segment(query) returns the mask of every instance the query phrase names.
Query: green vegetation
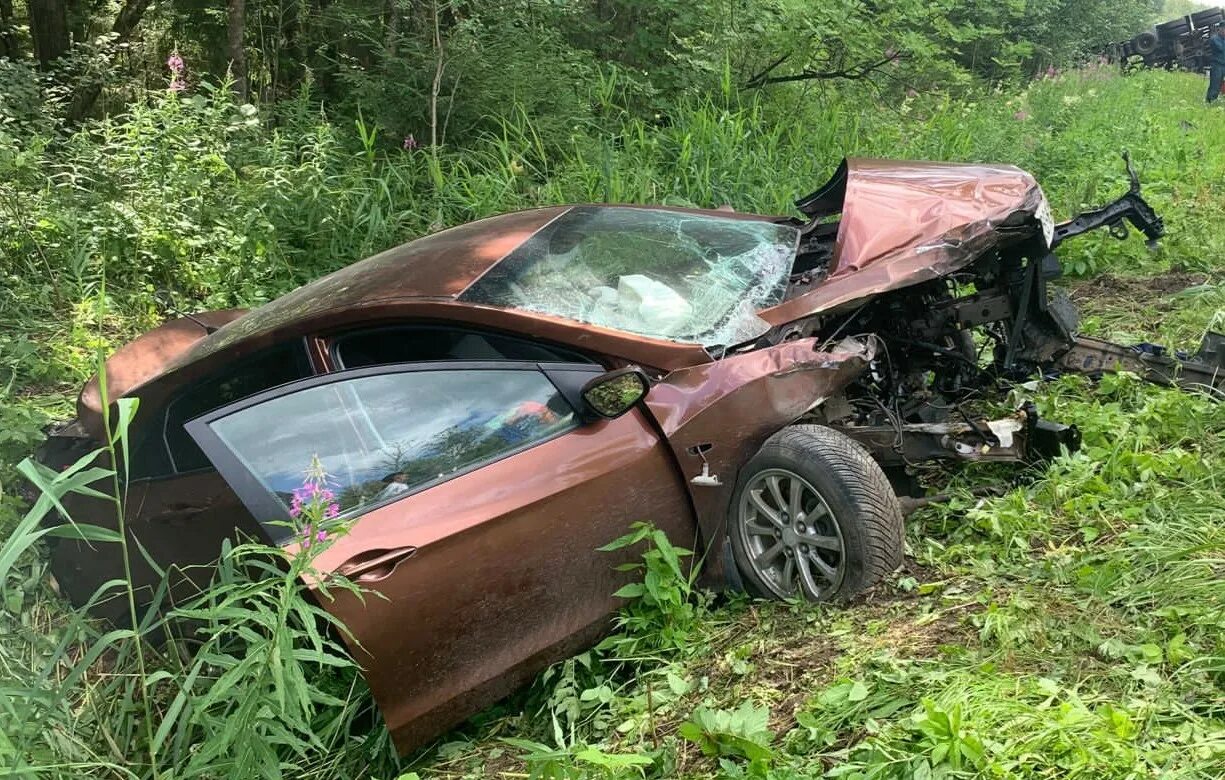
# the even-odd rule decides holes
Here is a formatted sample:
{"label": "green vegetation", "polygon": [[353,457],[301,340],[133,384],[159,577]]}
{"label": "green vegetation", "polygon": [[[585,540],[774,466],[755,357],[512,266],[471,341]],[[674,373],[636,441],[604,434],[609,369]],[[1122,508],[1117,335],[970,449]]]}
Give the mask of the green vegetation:
{"label": "green vegetation", "polygon": [[[708,599],[691,588],[687,557],[644,526],[622,542],[644,546],[644,572],[610,640],[545,672],[535,684],[406,762],[396,760],[352,662],[318,633],[291,576],[251,580],[268,550],[240,545],[227,553],[215,588],[184,610],[202,625],[207,664],[143,643],[163,626],[116,632],[69,611],[47,585],[37,523],[50,500],[31,507],[17,497],[18,467],[49,420],[71,414],[72,397],[98,358],[171,312],[262,303],[315,276],[420,234],[496,212],[562,202],[657,202],[785,213],[846,155],[1012,162],[1036,173],[1062,219],[1125,188],[1119,149],[1129,147],[1170,234],[1158,250],[1094,234],[1060,250],[1089,332],[1191,348],[1225,308],[1225,113],[1202,107],[1202,80],[1184,73],[1119,74],[1093,65],[1025,84],[1018,80],[1087,47],[1098,17],[1129,33],[1156,3],[1077,4],[1077,25],[1062,24],[1062,3],[1036,14],[1017,4],[971,4],[952,26],[926,4],[882,3],[887,23],[871,22],[860,4],[779,3],[747,25],[740,6],[598,3],[623,13],[537,13],[533,5],[442,9],[437,46],[428,5],[390,4],[404,13],[394,36],[351,1],[302,19],[250,4],[263,27],[297,32],[252,42],[240,90],[213,82],[224,68],[215,12],[172,4],[149,15],[124,56],[96,40],[41,74],[26,60],[0,61],[0,748],[0,765],[30,777],[363,776],[598,778],[1220,777],[1225,774],[1225,407],[1118,376],[1094,388],[1070,378],[1031,391],[1044,414],[1082,427],[1086,448],[997,498],[972,499],[971,489],[1007,478],[987,466],[944,477],[956,500],[911,518],[907,567],[863,604],[837,608]],[[845,65],[896,43],[908,56],[874,81],[816,80],[760,92],[738,87],[791,48],[793,72],[823,65],[846,39]],[[97,475],[102,462],[55,475],[23,469],[58,496]],[[101,80],[94,118],[70,124],[76,79]],[[176,40],[187,63],[186,89],[170,92],[163,62]],[[29,40],[3,17],[0,44],[31,52]],[[437,147],[428,147],[432,113],[451,119]],[[607,51],[610,39],[641,27],[624,53]],[[329,52],[317,46],[335,28],[354,32]]]}
{"label": "green vegetation", "polygon": [[[889,588],[852,609],[739,602],[677,614],[676,598],[689,592],[659,552],[648,559],[675,596],[637,592],[626,614],[640,617],[600,650],[544,675],[531,692],[503,708],[514,715],[452,736],[426,766],[440,776],[477,778],[524,766],[532,778],[654,777],[865,778],[962,777],[1143,777],[1218,778],[1225,769],[1225,638],[1220,629],[1225,607],[1221,568],[1225,546],[1225,511],[1218,502],[1225,416],[1221,406],[1174,391],[1156,390],[1126,376],[1110,378],[1094,389],[1072,377],[1045,387],[1037,398],[1042,411],[1078,423],[1086,433],[1083,452],[1061,459],[1035,481],[996,499],[974,499],[967,489],[1001,475],[986,470],[954,477],[955,502],[915,517],[909,532],[911,559]],[[675,625],[685,626],[684,641],[662,656],[608,678],[609,646],[658,635]],[[498,738],[528,732],[539,741]]]}

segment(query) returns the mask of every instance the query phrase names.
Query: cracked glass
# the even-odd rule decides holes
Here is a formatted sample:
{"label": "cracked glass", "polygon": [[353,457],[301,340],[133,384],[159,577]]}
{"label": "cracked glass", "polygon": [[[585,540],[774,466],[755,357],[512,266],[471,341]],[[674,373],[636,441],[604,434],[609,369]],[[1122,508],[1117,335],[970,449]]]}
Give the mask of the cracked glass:
{"label": "cracked glass", "polygon": [[795,228],[764,221],[727,218],[668,210],[596,207],[574,207],[535,234],[464,291],[460,301],[537,312],[645,336],[715,348],[744,343],[764,334],[770,327],[756,312],[782,302],[800,234]]}

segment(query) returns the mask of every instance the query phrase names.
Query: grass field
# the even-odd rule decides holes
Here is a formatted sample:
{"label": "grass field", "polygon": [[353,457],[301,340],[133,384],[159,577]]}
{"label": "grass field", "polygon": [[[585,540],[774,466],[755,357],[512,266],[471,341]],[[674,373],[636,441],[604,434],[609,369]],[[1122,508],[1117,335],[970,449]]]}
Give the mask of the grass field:
{"label": "grass field", "polygon": [[[141,652],[133,637],[114,637],[69,612],[47,587],[39,547],[0,559],[0,765],[26,777],[344,777],[737,778],[1221,778],[1225,768],[1225,406],[1123,376],[1096,385],[1068,377],[1030,391],[1044,416],[1080,425],[1085,447],[991,498],[971,498],[971,489],[1016,476],[997,467],[969,468],[940,478],[956,498],[910,518],[905,568],[861,603],[845,607],[716,600],[692,592],[663,555],[648,556],[657,590],[631,603],[612,642],[551,669],[532,686],[405,762],[394,759],[351,668],[329,669],[291,684],[320,697],[297,709],[277,698],[281,680],[261,666],[201,710],[175,709],[176,690],[204,695],[222,678],[188,678],[190,664]],[[1125,189],[1119,150],[1128,147],[1170,235],[1157,251],[1095,234],[1061,250],[1087,333],[1194,349],[1204,330],[1225,320],[1225,112],[1201,105],[1202,81],[1186,74],[1146,73],[1127,78],[1092,68],[968,102],[919,95],[891,107],[827,95],[815,106],[782,96],[769,104],[684,106],[661,127],[627,119],[599,132],[586,127],[568,150],[541,149],[522,120],[470,151],[428,159],[345,145],[320,131],[311,139],[211,137],[211,122],[231,122],[224,106],[146,108],[67,144],[2,157],[13,216],[1,233],[7,284],[0,295],[0,528],[11,551],[26,507],[14,494],[15,469],[47,419],[64,415],[96,355],[155,321],[152,290],[172,278],[182,308],[258,303],[310,277],[427,230],[489,213],[545,203],[599,200],[719,205],[777,213],[821,182],[843,154],[1013,162],[1037,174],[1061,219]],[[258,648],[309,639],[299,621],[275,614]],[[193,763],[194,743],[237,762]],[[149,148],[127,159],[119,152],[138,143]],[[29,166],[60,175],[46,183]]]}

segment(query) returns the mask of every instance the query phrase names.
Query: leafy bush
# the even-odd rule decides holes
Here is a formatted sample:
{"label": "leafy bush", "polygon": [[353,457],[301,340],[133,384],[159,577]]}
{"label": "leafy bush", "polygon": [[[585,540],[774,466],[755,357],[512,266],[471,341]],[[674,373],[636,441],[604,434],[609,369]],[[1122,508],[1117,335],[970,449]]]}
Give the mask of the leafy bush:
{"label": "leafy bush", "polygon": [[700,707],[695,710],[690,719],[680,725],[678,733],[684,738],[698,745],[705,755],[715,757],[734,757],[746,759],[753,775],[763,775],[773,757],[773,752],[770,746],[773,736],[769,728],[769,708],[758,707],[747,701],[734,710],[725,710]]}
{"label": "leafy bush", "polygon": [[633,531],[603,547],[600,551],[615,551],[647,542],[647,546],[640,563],[623,564],[619,570],[641,572],[641,580],[623,586],[615,595],[629,600],[616,619],[617,631],[597,648],[618,659],[640,659],[649,654],[684,651],[689,648],[697,622],[704,611],[703,597],[693,586],[698,570],[694,565],[686,571],[681,559],[693,555],[690,551],[674,547],[662,531],[646,523],[635,523]]}

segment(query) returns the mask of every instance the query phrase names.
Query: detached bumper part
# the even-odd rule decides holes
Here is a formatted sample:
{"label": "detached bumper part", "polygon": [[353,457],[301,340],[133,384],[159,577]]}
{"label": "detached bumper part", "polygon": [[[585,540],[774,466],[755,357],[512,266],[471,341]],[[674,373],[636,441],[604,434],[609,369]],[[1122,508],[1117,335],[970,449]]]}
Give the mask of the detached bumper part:
{"label": "detached bumper part", "polygon": [[1065,449],[1072,453],[1080,448],[1081,436],[1075,425],[1064,425],[1040,418],[1033,406],[1028,404],[1012,416],[996,420],[977,420],[962,422],[903,424],[899,426],[846,426],[839,429],[868,449],[878,462],[886,466],[897,466],[936,460],[1026,462],[1049,459]]}
{"label": "detached bumper part", "polygon": [[1073,346],[1058,360],[1058,368],[1064,371],[1096,376],[1106,372],[1130,371],[1151,382],[1158,384],[1208,392],[1218,399],[1225,398],[1225,335],[1209,331],[1204,338],[1199,351],[1193,355],[1170,354],[1165,348],[1149,344],[1127,347],[1103,340],[1082,336],[1076,337]]}

